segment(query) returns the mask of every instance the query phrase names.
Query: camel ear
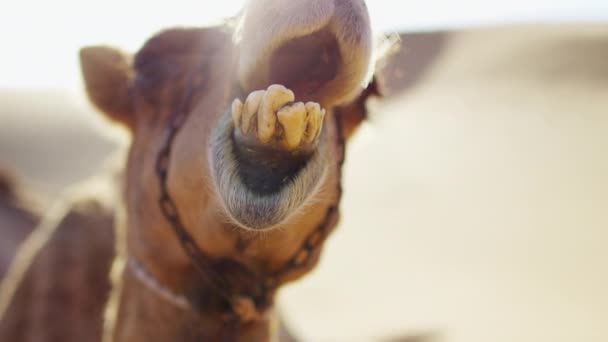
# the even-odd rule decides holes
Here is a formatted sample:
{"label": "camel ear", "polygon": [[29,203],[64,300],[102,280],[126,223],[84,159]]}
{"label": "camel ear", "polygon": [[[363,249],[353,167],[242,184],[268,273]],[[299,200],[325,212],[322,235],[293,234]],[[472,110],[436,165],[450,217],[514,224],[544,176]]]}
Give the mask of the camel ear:
{"label": "camel ear", "polygon": [[129,127],[133,127],[133,107],[131,91],[131,87],[133,75],[131,64],[131,57],[116,49],[102,46],[93,46],[80,49],[80,57],[81,69],[87,93],[89,98],[94,105],[111,119]]}

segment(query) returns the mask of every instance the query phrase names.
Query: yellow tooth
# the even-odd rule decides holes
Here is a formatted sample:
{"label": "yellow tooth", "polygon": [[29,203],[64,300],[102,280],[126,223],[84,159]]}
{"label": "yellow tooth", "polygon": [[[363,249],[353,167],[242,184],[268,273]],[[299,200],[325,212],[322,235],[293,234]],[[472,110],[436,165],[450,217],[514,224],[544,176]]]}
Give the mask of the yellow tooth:
{"label": "yellow tooth", "polygon": [[242,128],[243,133],[248,133],[250,128],[252,119],[258,111],[261,101],[264,96],[265,92],[264,90],[259,90],[251,93],[248,96],[243,107]]}
{"label": "yellow tooth", "polygon": [[242,115],[243,105],[243,104],[238,98],[233,101],[232,106],[232,117],[235,128],[240,128],[240,120]]}
{"label": "yellow tooth", "polygon": [[284,141],[289,150],[297,148],[300,144],[306,126],[305,122],[306,116],[306,110],[305,106],[302,102],[298,102],[280,109],[277,115],[278,119],[284,130]]}
{"label": "yellow tooth", "polygon": [[307,124],[306,133],[304,138],[304,142],[309,144],[313,142],[320,134],[323,123],[323,119],[325,114],[325,110],[320,108],[320,104],[313,102],[309,102],[304,106],[306,106],[307,116]]}
{"label": "yellow tooth", "polygon": [[271,85],[267,90],[262,99],[258,113],[257,123],[258,133],[258,139],[262,142],[269,142],[271,139],[275,131],[276,121],[276,112],[287,103],[294,101],[295,97],[294,93],[292,91],[281,85]]}

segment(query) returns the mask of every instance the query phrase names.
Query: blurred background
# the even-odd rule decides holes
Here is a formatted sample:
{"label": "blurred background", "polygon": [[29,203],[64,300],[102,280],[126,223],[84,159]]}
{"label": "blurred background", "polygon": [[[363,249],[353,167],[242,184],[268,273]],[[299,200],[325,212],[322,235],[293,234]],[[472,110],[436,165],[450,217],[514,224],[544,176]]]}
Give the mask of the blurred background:
{"label": "blurred background", "polygon": [[[501,341],[608,342],[608,63],[608,0],[410,1],[370,0],[368,4],[376,33],[401,32],[404,48],[382,72],[390,97],[370,103],[372,115],[350,144],[345,169],[345,193],[341,225],[326,245],[321,265],[309,276],[281,292],[281,308],[294,330],[306,341],[370,341],[401,335],[436,332],[441,340],[453,342]],[[81,89],[77,52],[82,45],[105,43],[134,51],[150,36],[164,27],[207,24],[236,13],[243,1],[92,2],[59,0],[48,2],[25,0],[3,6],[0,16],[0,166],[10,167],[40,191],[52,196],[59,194],[64,187],[92,175],[119,144],[89,106]]]}

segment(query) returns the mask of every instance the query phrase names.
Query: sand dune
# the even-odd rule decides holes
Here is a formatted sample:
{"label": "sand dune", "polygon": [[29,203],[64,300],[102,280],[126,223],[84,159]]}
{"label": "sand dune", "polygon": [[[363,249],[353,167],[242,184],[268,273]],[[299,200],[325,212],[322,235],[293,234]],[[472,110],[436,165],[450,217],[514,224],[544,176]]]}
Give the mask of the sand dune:
{"label": "sand dune", "polygon": [[26,90],[0,89],[0,166],[9,167],[36,183],[36,187],[52,194],[57,194],[67,185],[87,177],[99,169],[105,156],[109,155],[117,145],[108,135],[102,134],[102,121],[86,101],[83,94],[70,92],[60,89],[30,89]]}
{"label": "sand dune", "polygon": [[[447,342],[505,341],[598,342],[608,341],[608,248],[608,175],[608,26],[529,26],[480,29],[450,33],[403,35],[404,49],[386,70],[384,81],[391,99],[370,104],[374,114],[350,145],[347,159],[342,224],[327,245],[320,267],[311,276],[281,292],[283,307],[292,326],[307,341],[365,341],[412,332],[439,331]],[[62,92],[5,92],[0,93],[0,159],[54,190],[93,171],[116,144],[99,136],[83,104]]]}

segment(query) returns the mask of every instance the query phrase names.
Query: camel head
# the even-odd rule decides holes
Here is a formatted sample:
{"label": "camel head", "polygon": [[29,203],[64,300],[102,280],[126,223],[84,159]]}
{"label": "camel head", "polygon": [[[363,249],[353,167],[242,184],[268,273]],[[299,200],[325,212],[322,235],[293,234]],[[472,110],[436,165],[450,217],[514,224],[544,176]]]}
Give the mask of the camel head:
{"label": "camel head", "polygon": [[[340,172],[343,149],[343,125],[353,126],[360,118],[350,118],[349,111],[336,108],[354,102],[367,85],[371,61],[371,36],[368,14],[363,0],[255,0],[248,3],[238,19],[216,27],[170,29],[153,36],[134,56],[109,47],[88,47],[81,50],[81,64],[88,95],[95,106],[111,119],[127,127],[132,137],[124,181],[129,254],[137,257],[162,284],[177,292],[191,292],[191,265],[159,207],[161,188],[156,165],[159,153],[167,147],[167,139],[174,115],[186,114],[170,145],[171,151],[167,164],[166,186],[184,225],[205,253],[216,258],[230,257],[261,273],[273,272],[285,264],[319,225],[335,226],[337,214],[327,219],[328,210],[336,210],[340,196]],[[290,273],[284,280],[293,280],[315,264],[316,255],[303,270]]]}

